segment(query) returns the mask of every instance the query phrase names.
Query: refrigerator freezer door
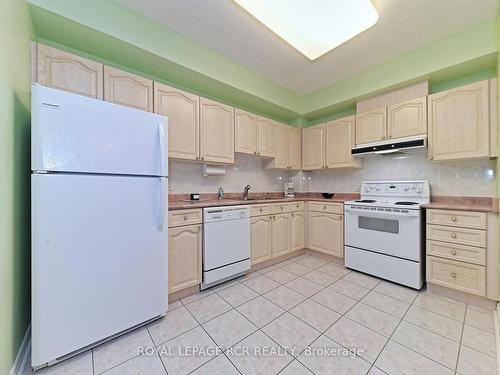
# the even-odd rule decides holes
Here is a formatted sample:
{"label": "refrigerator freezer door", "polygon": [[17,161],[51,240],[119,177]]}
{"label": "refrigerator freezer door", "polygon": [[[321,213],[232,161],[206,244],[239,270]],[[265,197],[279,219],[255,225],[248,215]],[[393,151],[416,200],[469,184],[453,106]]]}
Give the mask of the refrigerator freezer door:
{"label": "refrigerator freezer door", "polygon": [[161,176],[168,176],[167,149],[168,142],[166,117],[107,102],[33,84],[32,89],[32,170],[37,171],[115,174]]}
{"label": "refrigerator freezer door", "polygon": [[161,202],[163,195],[160,188],[167,189],[166,178],[144,177],[44,174],[32,174],[32,366],[39,366],[166,313],[168,304],[168,244],[166,206]]}

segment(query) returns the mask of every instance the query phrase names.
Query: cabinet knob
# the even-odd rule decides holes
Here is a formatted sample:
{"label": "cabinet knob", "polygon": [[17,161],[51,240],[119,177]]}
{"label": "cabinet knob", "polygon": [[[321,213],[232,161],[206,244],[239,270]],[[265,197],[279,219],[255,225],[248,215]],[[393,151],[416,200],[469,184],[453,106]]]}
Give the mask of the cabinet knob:
{"label": "cabinet knob", "polygon": [[261,208],[258,210],[261,212],[264,210]]}
{"label": "cabinet knob", "polygon": [[429,159],[432,160],[433,160],[433,156],[429,156]]}
{"label": "cabinet knob", "polygon": [[456,250],[453,250],[451,251],[452,255],[456,255],[457,254]]}
{"label": "cabinet knob", "polygon": [[451,219],[454,223],[457,219],[456,217],[451,217]]}
{"label": "cabinet knob", "polygon": [[294,213],[292,213],[291,216],[294,217]]}
{"label": "cabinet knob", "polygon": [[199,160],[199,156],[196,156],[196,160]]}
{"label": "cabinet knob", "polygon": [[186,215],[183,217],[184,221],[187,221],[188,220],[188,216]]}
{"label": "cabinet knob", "polygon": [[390,133],[387,138],[390,138],[388,139],[392,138],[392,136]]}
{"label": "cabinet knob", "polygon": [[452,233],[451,236],[452,238],[456,238],[458,236],[454,233]]}
{"label": "cabinet knob", "polygon": [[326,205],[325,206],[324,204],[323,209],[326,210]]}
{"label": "cabinet knob", "polygon": [[452,272],[451,275],[452,278],[456,278],[456,273]]}
{"label": "cabinet knob", "polygon": [[255,150],[254,152],[255,156],[257,153]]}
{"label": "cabinet knob", "polygon": [[258,155],[260,155],[260,152],[257,152]]}
{"label": "cabinet knob", "polygon": [[382,139],[386,139],[386,137],[384,136],[382,136]]}
{"label": "cabinet knob", "polygon": [[205,157],[201,157],[201,160],[205,160]]}
{"label": "cabinet knob", "polygon": [[283,206],[281,206],[280,209],[283,210]]}

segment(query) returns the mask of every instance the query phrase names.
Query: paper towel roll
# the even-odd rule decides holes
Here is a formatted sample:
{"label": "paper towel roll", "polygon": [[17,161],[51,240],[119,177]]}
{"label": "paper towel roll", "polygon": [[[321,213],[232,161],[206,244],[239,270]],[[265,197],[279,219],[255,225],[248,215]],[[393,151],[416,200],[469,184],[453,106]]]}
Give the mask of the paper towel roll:
{"label": "paper towel roll", "polygon": [[204,164],[203,167],[203,174],[205,177],[210,176],[222,176],[226,174],[225,166],[221,165],[210,165]]}

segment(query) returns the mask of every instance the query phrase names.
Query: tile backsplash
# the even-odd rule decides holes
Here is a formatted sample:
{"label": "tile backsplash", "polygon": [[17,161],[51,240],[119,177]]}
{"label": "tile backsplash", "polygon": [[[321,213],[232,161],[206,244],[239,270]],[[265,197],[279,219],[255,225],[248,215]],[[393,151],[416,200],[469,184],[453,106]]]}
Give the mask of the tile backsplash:
{"label": "tile backsplash", "polygon": [[495,160],[482,160],[443,162],[431,162],[427,160],[427,156],[425,150],[399,156],[389,156],[369,158],[363,160],[363,168],[357,169],[318,170],[318,171],[291,173],[284,171],[271,171],[263,169],[261,159],[244,155],[235,155],[235,166],[226,166],[226,176],[203,177],[201,164],[176,161],[170,161],[170,191],[176,193],[198,192],[203,193],[217,192],[218,187],[222,186],[226,192],[241,192],[246,184],[250,184],[253,192],[262,191],[283,191],[284,183],[290,178],[296,182],[296,190],[304,192],[312,191],[317,192],[359,192],[361,182],[365,180],[429,180],[433,195],[495,196]]}

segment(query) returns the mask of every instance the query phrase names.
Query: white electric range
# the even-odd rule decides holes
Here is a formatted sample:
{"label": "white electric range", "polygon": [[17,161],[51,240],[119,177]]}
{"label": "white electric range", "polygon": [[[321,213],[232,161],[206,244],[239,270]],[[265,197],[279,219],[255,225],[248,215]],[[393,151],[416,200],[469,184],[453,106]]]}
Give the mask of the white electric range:
{"label": "white electric range", "polygon": [[423,216],[420,206],[430,202],[430,186],[428,181],[368,181],[362,183],[360,200],[345,202],[345,263],[346,267],[360,271],[417,289],[422,287],[424,281]]}

